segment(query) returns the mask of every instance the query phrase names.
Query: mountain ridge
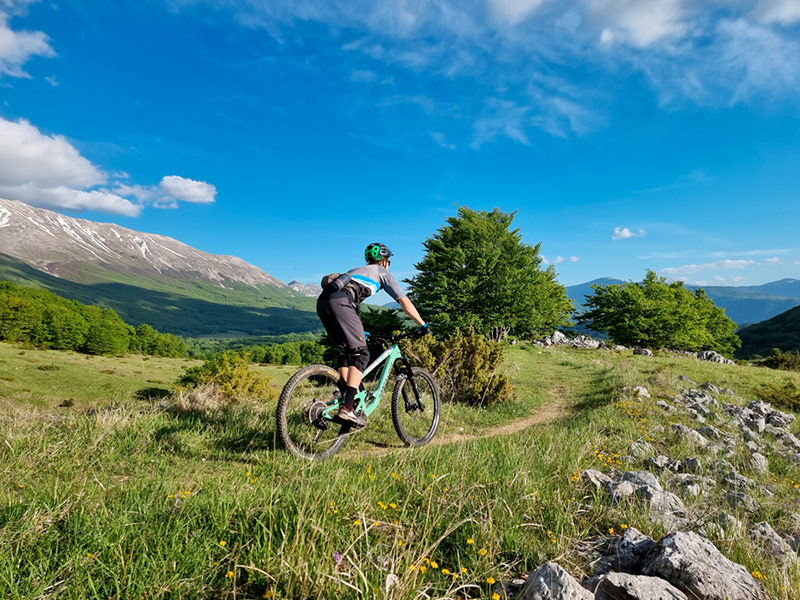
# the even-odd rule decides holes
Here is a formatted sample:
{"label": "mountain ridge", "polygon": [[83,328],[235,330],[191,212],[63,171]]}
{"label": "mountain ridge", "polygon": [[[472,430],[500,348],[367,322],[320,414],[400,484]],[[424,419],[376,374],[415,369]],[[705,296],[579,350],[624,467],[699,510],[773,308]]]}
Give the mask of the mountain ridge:
{"label": "mountain ridge", "polygon": [[[724,309],[727,315],[741,327],[764,321],[795,307],[800,305],[800,279],[785,278],[780,280],[752,286],[698,286],[690,285],[685,287],[693,291],[702,288],[717,305]],[[626,282],[609,276],[566,287],[568,296],[574,301],[576,309],[580,311],[584,306],[584,295],[592,295],[591,284],[621,284]]]}

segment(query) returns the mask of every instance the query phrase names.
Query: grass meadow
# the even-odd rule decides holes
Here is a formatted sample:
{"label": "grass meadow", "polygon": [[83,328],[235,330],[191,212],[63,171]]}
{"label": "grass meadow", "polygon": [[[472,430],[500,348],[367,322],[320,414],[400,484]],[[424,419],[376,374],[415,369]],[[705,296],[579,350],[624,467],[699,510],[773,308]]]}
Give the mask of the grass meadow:
{"label": "grass meadow", "polygon": [[[788,377],[800,385],[800,375],[746,366],[723,366],[675,356],[642,357],[611,351],[542,349],[522,344],[508,348],[506,366],[516,392],[514,400],[490,409],[475,409],[445,404],[437,440],[425,449],[403,449],[392,427],[387,398],[373,415],[367,430],[352,437],[339,455],[322,463],[303,463],[276,446],[273,402],[228,405],[212,402],[180,408],[169,394],[170,385],[191,361],[178,359],[102,358],[0,345],[0,595],[4,598],[231,598],[501,598],[498,582],[528,573],[546,560],[555,560],[576,576],[590,572],[593,543],[633,526],[657,539],[663,533],[647,519],[646,508],[635,503],[614,506],[581,485],[578,475],[585,468],[637,469],[641,463],[619,464],[632,441],[646,439],[673,459],[697,454],[670,434],[671,422],[691,424],[684,415],[664,413],[654,402],[680,392],[679,374],[735,390],[741,403],[753,399],[760,384]],[[779,456],[770,456],[770,474],[759,476],[745,470],[746,450],[742,447],[731,462],[775,493],[769,497],[756,496],[764,508],[761,517],[781,531],[800,532],[800,469]],[[729,558],[760,574],[771,598],[800,598],[800,580],[795,568],[775,563],[742,534],[713,540]],[[262,367],[279,389],[295,369],[291,367]],[[621,393],[629,385],[644,385],[654,397],[637,401]],[[708,498],[685,501],[694,518],[710,510]]]}

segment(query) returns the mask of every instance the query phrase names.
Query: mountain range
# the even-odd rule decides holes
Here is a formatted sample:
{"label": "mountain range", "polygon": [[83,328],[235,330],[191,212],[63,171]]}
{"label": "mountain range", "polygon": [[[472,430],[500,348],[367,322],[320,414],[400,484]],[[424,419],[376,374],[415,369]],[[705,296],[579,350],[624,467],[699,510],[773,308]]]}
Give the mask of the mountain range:
{"label": "mountain range", "polygon": [[[98,303],[113,308],[130,324],[148,323],[162,331],[188,336],[213,336],[222,337],[300,334],[311,335],[322,330],[313,303],[320,290],[317,283],[283,282],[238,257],[208,254],[169,237],[139,232],[116,225],[74,218],[16,201],[0,199],[0,279],[46,288],[60,295],[86,303]],[[705,288],[709,296],[740,326],[763,321],[800,305],[800,280],[786,279],[757,286],[713,286]],[[613,278],[603,278],[565,288],[579,311],[593,284],[616,284],[624,282]]]}
{"label": "mountain range", "polygon": [[321,331],[312,299],[238,257],[213,255],[198,250],[169,237],[138,232],[116,225],[73,218],[16,201],[0,199],[0,279],[47,288],[65,297],[88,303],[97,303],[114,308],[129,324],[149,323],[161,331],[191,336],[280,335]]}
{"label": "mountain range", "polygon": [[[729,318],[742,327],[763,321],[800,305],[800,280],[788,278],[760,285],[750,286],[702,286],[708,295],[716,304],[724,309]],[[592,285],[609,285],[625,283],[621,280],[608,277],[567,287],[567,292],[578,310],[582,311],[586,295],[593,294]],[[695,290],[699,286],[687,286],[688,289]]]}

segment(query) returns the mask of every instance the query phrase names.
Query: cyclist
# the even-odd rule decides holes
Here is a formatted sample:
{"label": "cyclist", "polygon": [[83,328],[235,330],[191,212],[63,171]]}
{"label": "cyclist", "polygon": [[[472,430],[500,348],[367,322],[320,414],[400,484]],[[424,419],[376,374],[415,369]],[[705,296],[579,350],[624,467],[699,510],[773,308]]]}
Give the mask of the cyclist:
{"label": "cyclist", "polygon": [[369,352],[366,345],[364,329],[359,313],[360,303],[383,288],[424,331],[427,326],[414,305],[403,292],[393,275],[388,271],[393,253],[383,243],[370,243],[365,250],[366,265],[357,267],[344,274],[332,274],[323,279],[323,291],[317,301],[317,312],[328,334],[335,345],[344,347],[344,352],[339,356],[338,371],[345,386],[343,392],[343,404],[338,413],[339,419],[361,427],[366,426],[366,419],[355,411],[355,397],[365,369],[369,363]]}

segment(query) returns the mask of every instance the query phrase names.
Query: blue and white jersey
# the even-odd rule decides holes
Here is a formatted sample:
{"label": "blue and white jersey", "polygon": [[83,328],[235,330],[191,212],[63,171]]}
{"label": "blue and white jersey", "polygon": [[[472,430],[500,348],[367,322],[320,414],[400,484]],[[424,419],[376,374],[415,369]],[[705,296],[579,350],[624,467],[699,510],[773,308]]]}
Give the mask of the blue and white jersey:
{"label": "blue and white jersey", "polygon": [[396,301],[406,296],[394,277],[389,271],[378,264],[368,264],[368,265],[357,267],[347,272],[355,284],[357,295],[356,299],[359,303],[383,289]]}

